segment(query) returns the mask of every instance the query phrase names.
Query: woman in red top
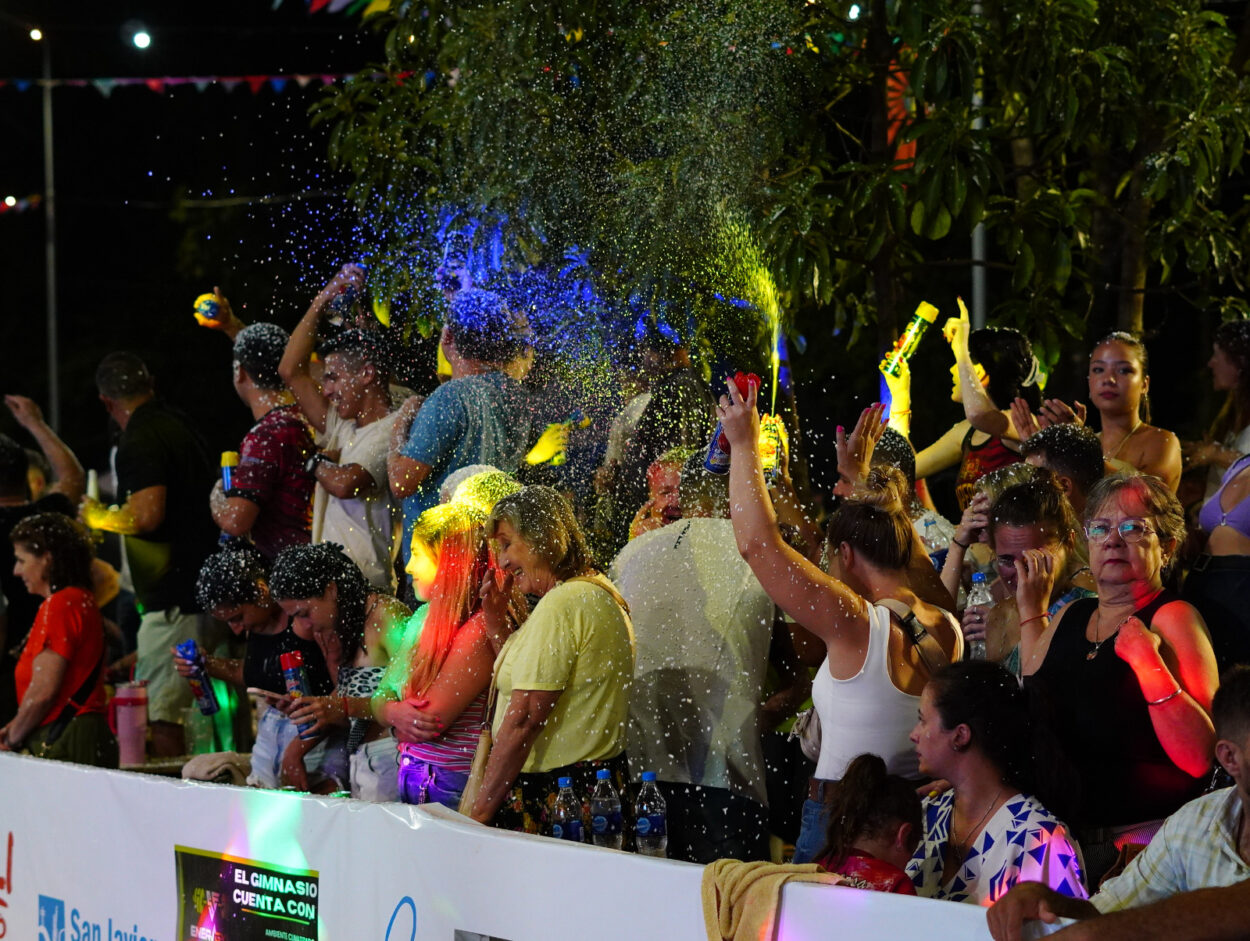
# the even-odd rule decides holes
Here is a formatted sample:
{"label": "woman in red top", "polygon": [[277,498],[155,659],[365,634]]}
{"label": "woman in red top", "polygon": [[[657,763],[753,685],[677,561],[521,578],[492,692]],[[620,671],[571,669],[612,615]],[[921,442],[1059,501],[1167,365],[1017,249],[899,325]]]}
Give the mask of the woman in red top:
{"label": "woman in red top", "polygon": [[31,593],[44,598],[14,671],[19,707],[16,717],[0,730],[0,749],[11,751],[24,748],[36,756],[106,767],[118,767],[117,742],[107,726],[102,676],[105,642],[101,618],[91,587],[92,548],[86,531],[71,518],[52,512],[31,516],[17,524],[11,534],[16,561],[14,571]]}
{"label": "woman in red top", "polygon": [[843,885],[879,891],[915,895],[915,887],[904,869],[919,844],[923,829],[922,804],[913,784],[898,776],[888,774],[884,760],[874,754],[861,754],[852,760],[839,782],[831,805],[826,845],[815,861],[824,869],[844,876]]}

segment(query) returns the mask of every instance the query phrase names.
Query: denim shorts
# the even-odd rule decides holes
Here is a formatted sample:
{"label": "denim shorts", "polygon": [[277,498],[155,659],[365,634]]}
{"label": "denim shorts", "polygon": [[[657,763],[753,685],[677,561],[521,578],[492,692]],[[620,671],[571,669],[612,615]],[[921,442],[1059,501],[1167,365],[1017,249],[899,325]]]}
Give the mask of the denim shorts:
{"label": "denim shorts", "polygon": [[398,779],[399,798],[406,804],[440,803],[454,810],[458,810],[460,799],[469,777],[469,773],[453,771],[408,755],[399,756]]}
{"label": "denim shorts", "polygon": [[352,797],[373,802],[395,801],[399,799],[397,785],[398,752],[396,740],[389,734],[362,745],[349,758]]}
{"label": "denim shorts", "polygon": [[[258,720],[257,732],[251,758],[251,771],[246,782],[251,786],[268,789],[276,789],[281,786],[280,777],[282,756],[286,748],[298,735],[298,729],[295,723],[279,710],[272,707],[265,707]],[[325,770],[329,740],[323,740],[305,755],[304,762],[312,785],[331,777],[340,782],[347,782],[346,768],[340,768],[333,755]]]}
{"label": "denim shorts", "polygon": [[801,826],[800,832],[795,844],[795,850],[792,863],[802,863],[813,862],[825,844],[830,805],[823,802],[818,802],[808,798],[803,802]]}

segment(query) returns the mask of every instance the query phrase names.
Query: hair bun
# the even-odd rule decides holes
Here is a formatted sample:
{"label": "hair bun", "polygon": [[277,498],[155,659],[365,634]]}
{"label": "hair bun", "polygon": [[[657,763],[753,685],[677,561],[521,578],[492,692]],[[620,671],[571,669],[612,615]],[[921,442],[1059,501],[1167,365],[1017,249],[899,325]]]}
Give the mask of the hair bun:
{"label": "hair bun", "polygon": [[906,479],[902,471],[892,465],[874,465],[869,471],[865,480],[852,494],[852,499],[891,515],[904,514],[908,499],[908,488]]}

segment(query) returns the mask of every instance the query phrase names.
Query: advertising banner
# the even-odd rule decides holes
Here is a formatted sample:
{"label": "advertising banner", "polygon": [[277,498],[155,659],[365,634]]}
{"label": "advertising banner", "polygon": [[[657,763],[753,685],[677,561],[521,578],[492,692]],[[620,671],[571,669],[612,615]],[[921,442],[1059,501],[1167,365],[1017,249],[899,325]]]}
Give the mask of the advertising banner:
{"label": "advertising banner", "polygon": [[[641,937],[703,941],[702,867],[482,827],[443,807],[422,808],[187,782],[0,753],[0,941],[493,941],[634,941]],[[930,941],[989,939],[983,910],[972,906],[833,887],[793,886],[783,892],[777,937],[797,941],[829,937],[833,925],[839,941],[921,936]]]}
{"label": "advertising banner", "polygon": [[318,879],[315,871],[280,868],[260,862],[193,848],[175,846],[179,908],[178,938],[194,941],[318,941],[317,914]]}

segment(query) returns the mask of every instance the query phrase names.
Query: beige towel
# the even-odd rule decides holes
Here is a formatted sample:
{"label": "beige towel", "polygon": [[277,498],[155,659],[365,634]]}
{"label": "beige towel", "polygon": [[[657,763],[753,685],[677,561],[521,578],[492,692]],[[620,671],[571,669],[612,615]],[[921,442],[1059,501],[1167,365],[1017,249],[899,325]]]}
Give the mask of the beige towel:
{"label": "beige towel", "polygon": [[198,755],[191,758],[182,768],[182,778],[244,786],[251,769],[250,755],[233,752],[223,752]]}
{"label": "beige towel", "polygon": [[824,871],[816,864],[775,864],[768,862],[746,862],[722,858],[707,866],[702,877],[702,894],[704,918],[708,941],[769,941],[773,938],[782,886],[788,882],[804,882],[834,885],[842,881],[842,876]]}

